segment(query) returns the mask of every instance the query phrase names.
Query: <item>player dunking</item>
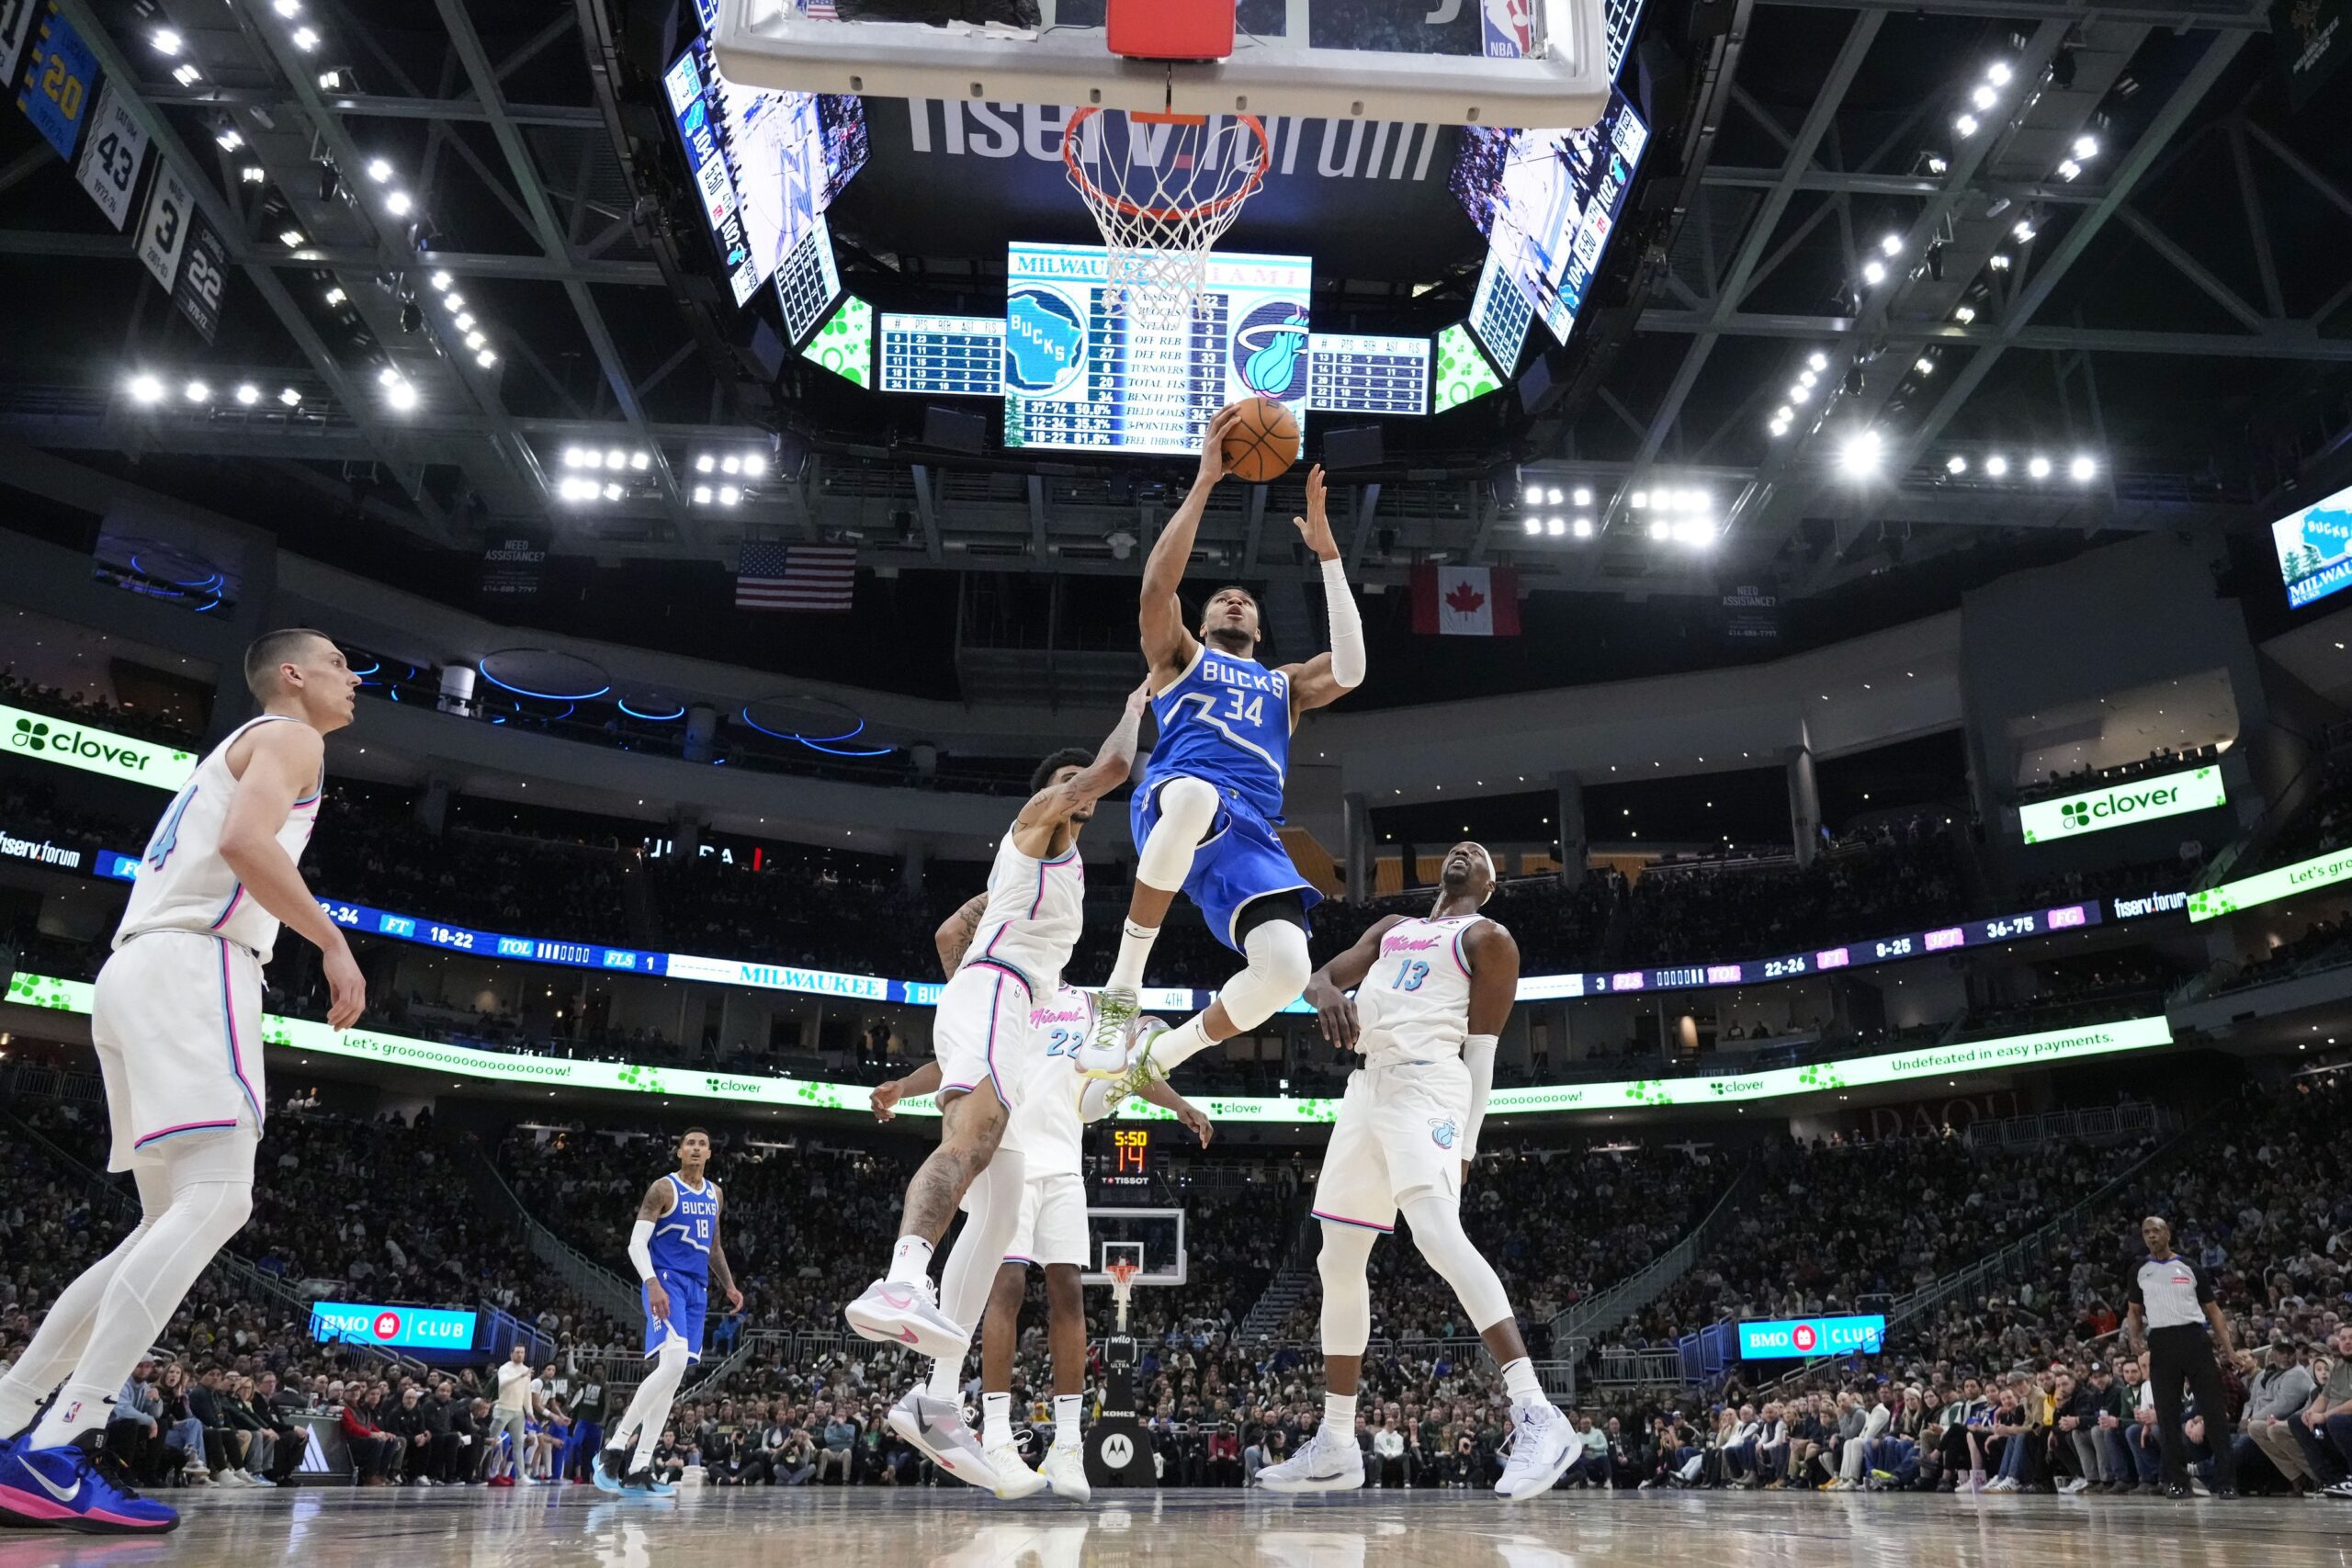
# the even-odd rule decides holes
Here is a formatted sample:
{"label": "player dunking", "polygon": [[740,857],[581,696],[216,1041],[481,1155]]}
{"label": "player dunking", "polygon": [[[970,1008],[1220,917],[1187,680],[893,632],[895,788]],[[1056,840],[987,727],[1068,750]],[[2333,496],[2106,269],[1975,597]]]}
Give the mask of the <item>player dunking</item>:
{"label": "player dunking", "polygon": [[[174,1508],[138,1497],[115,1466],[96,1463],[114,1399],[199,1273],[248,1218],[266,1098],[261,1045],[262,970],[283,922],[321,949],[333,1029],[352,1026],[365,1007],[365,983],[343,936],[309,891],[296,865],[314,826],[322,786],[323,737],[352,723],[358,679],[323,633],[294,628],[266,633],[246,650],[243,674],[264,715],[241,726],[203,759],[153,832],[96,991],[92,1027],[113,1133],[109,1169],[133,1173],[143,1217],[125,1240],[64,1290],[0,1386],[1,1523],[98,1533],[162,1533],[178,1523]],[[28,1435],[23,1430],[53,1390],[58,1397]]]}
{"label": "player dunking", "polygon": [[678,1169],[653,1181],[640,1202],[628,1253],[639,1276],[647,1322],[644,1353],[654,1364],[594,1461],[593,1479],[602,1492],[666,1496],[674,1495],[675,1486],[656,1477],[651,1469],[655,1450],[688,1364],[700,1360],[709,1286],[715,1280],[728,1299],[730,1313],[741,1311],[743,1300],[725,1255],[719,1230],[724,1201],[718,1184],[706,1174],[712,1146],[707,1130],[693,1126],[682,1135],[677,1151]]}
{"label": "player dunking", "polygon": [[[1093,998],[1066,985],[1031,1013],[1028,1075],[1003,1145],[1022,1152],[1025,1173],[1019,1221],[994,1277],[982,1323],[983,1452],[998,1497],[1015,1501],[1050,1484],[1057,1495],[1084,1503],[1091,1497],[1080,1445],[1087,1339],[1080,1275],[1090,1261],[1088,1213],[1082,1170],[1083,1125],[1106,1116],[1124,1095],[1102,1080],[1073,1081],[1069,1061],[1094,1022]],[[1021,1459],[1010,1422],[1012,1374],[1028,1269],[1034,1263],[1045,1269],[1053,1382],[1054,1445],[1042,1466],[1034,1471]],[[936,1061],[873,1092],[876,1118],[890,1121],[900,1100],[935,1090],[942,1072]],[[1209,1119],[1162,1081],[1145,1089],[1143,1099],[1170,1110],[1206,1148],[1214,1134]],[[927,1389],[932,1398],[955,1405],[959,1400],[964,1355],[959,1352],[935,1359]],[[951,971],[960,961],[968,930],[951,920],[939,936],[943,960]],[[967,1223],[949,1254],[947,1272],[960,1276],[967,1248],[978,1249],[978,1226]]]}
{"label": "player dunking", "polygon": [[[1329,622],[1331,651],[1271,671],[1257,662],[1260,607],[1246,589],[1229,585],[1210,595],[1196,635],[1185,629],[1178,592],[1210,494],[1227,472],[1223,439],[1243,406],[1226,408],[1212,421],[1192,491],[1154,545],[1145,568],[1138,618],[1159,736],[1130,811],[1139,863],[1115,968],[1100,998],[1099,1022],[1078,1064],[1088,1077],[1120,1078],[1132,1092],[1203,1050],[1261,1023],[1299,996],[1310,972],[1306,914],[1320,896],[1302,878],[1277,837],[1292,730],[1303,713],[1327,705],[1362,683],[1366,670],[1363,629],[1326,514],[1325,485],[1319,466],[1306,479],[1307,513],[1294,524],[1320,563]],[[1179,888],[1190,895],[1216,936],[1247,961],[1210,1008],[1155,1039],[1130,1063],[1126,1047],[1148,953]]]}
{"label": "player dunking", "polygon": [[1464,841],[1449,850],[1432,911],[1427,918],[1385,917],[1310,979],[1306,993],[1332,1044],[1363,1053],[1364,1065],[1351,1073],[1316,1188],[1313,1212],[1324,1229],[1319,1259],[1327,1389],[1324,1422],[1295,1458],[1260,1472],[1258,1483],[1276,1492],[1330,1491],[1362,1486],[1365,1471],[1355,1434],[1357,1388],[1371,1325],[1366,1268],[1375,1238],[1391,1231],[1401,1207],[1420,1254],[1453,1289],[1500,1368],[1512,1403],[1513,1445],[1497,1494],[1518,1500],[1549,1490],[1582,1448],[1566,1417],[1544,1396],[1503,1285],[1461,1227],[1459,1197],[1485,1112],[1498,1038],[1513,1005],[1520,967],[1519,951],[1508,930],[1477,913],[1496,886],[1493,863],[1482,845]]}
{"label": "player dunking", "polygon": [[[1032,779],[1033,794],[1002,837],[986,893],[967,902],[938,933],[943,963],[954,971],[938,1001],[933,1028],[943,1111],[942,1141],[908,1186],[900,1232],[887,1273],[844,1309],[851,1326],[866,1338],[909,1345],[925,1356],[961,1358],[985,1305],[991,1279],[1019,1221],[1025,1176],[1022,1152],[1003,1142],[1012,1109],[1023,1094],[1030,1010],[1054,994],[1082,924],[1084,878],[1077,840],[1102,796],[1126,782],[1133,769],[1145,694],[1140,686],[1129,698],[1120,724],[1093,754],[1069,749],[1044,758]],[[991,1488],[995,1483],[955,1403],[912,1389],[891,1412],[891,1425],[950,1472]],[[961,1201],[967,1213],[971,1250],[955,1249],[942,1280],[945,1311],[930,1280],[931,1257]]]}

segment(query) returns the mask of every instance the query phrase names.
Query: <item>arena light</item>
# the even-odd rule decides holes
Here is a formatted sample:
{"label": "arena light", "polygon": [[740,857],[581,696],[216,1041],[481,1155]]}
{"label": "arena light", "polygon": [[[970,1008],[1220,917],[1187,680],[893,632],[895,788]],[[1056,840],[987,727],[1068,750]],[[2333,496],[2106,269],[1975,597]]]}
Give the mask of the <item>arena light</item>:
{"label": "arena light", "polygon": [[464,340],[465,346],[469,350],[479,350],[485,345],[486,340],[481,333],[474,332],[467,334]]}
{"label": "arena light", "polygon": [[1988,265],[1993,271],[2005,272],[2010,269],[2013,264],[2012,258],[2006,253],[1996,253],[1989,258]]}
{"label": "arena light", "polygon": [[1559,487],[1553,487],[1547,490],[1545,500],[1548,503],[1555,506],[1561,504],[1565,499],[1563,491]]}
{"label": "arena light", "polygon": [[291,250],[300,248],[305,243],[305,235],[300,230],[289,227],[280,231],[277,237],[282,243]]}
{"label": "arena light", "polygon": [[1650,523],[1648,531],[1650,538],[1655,541],[1666,541],[1671,537],[1673,527],[1671,523],[1662,517],[1655,519]]}
{"label": "arena light", "polygon": [[388,194],[385,198],[386,210],[395,217],[406,217],[413,209],[413,204],[411,197],[406,192],[395,190]]}
{"label": "arena light", "polygon": [[296,48],[304,52],[315,51],[322,41],[319,34],[311,28],[305,26],[295,28],[289,36]]}
{"label": "arena light", "polygon": [[722,472],[728,475],[739,475],[742,467],[740,457],[730,455],[723,459],[719,466]]}
{"label": "arena light", "polygon": [[[714,455],[703,452],[695,457],[694,466],[696,472],[706,474],[715,471],[718,464]],[[1532,489],[1527,498],[1532,504],[1538,499],[1537,494]]]}
{"label": "arena light", "polygon": [[1935,361],[1924,355],[1915,360],[1914,368],[1917,373],[1922,376],[1931,376],[1936,369]]}
{"label": "arena light", "polygon": [[597,449],[590,448],[583,451],[582,457],[582,463],[584,468],[594,469],[602,468],[604,459],[602,452]]}
{"label": "arena light", "polygon": [[484,347],[476,356],[478,366],[485,369],[492,368],[497,362],[498,357],[493,351]]}
{"label": "arena light", "polygon": [[604,456],[605,467],[618,471],[627,466],[627,453],[616,447],[606,450]]}
{"label": "arena light", "polygon": [[741,499],[741,491],[738,487],[731,485],[720,486],[718,492],[719,505],[730,507],[737,505]]}
{"label": "arena light", "polygon": [[2013,79],[2013,68],[2005,61],[1996,60],[1988,66],[1986,73],[1987,81],[1996,87],[2007,85]]}
{"label": "arena light", "polygon": [[274,10],[283,18],[291,19],[300,14],[300,0],[274,0]]}
{"label": "arena light", "polygon": [[2030,457],[2027,467],[2029,476],[2035,480],[2041,480],[2049,478],[2052,471],[2052,464],[2046,456],[2036,454]]}
{"label": "arena light", "polygon": [[2008,470],[2008,463],[2005,457],[1996,453],[1985,459],[1984,469],[1988,476],[1996,479],[2005,477]]}
{"label": "arena light", "polygon": [[2071,461],[2069,467],[2069,477],[2077,483],[2088,483],[2097,476],[2097,461],[2087,454],[2077,454]]}
{"label": "arena light", "polygon": [[2022,219],[2013,227],[2012,233],[2016,240],[2021,244],[2030,243],[2036,236],[2038,231],[2030,219]]}
{"label": "arena light", "polygon": [[1865,262],[1860,272],[1866,284],[1874,287],[1883,282],[1887,275],[1887,268],[1880,262],[1874,259]]}
{"label": "arena light", "polygon": [[1574,536],[1579,539],[1589,539],[1594,536],[1594,520],[1589,516],[1578,516],[1573,521],[1572,529]]}
{"label": "arena light", "polygon": [[396,378],[387,386],[387,400],[395,411],[404,412],[413,411],[418,405],[419,396],[414,387],[403,378]]}
{"label": "arena light", "polygon": [[1797,379],[1797,385],[1809,389],[1817,384],[1818,374],[1815,370],[1809,368],[1801,374]]}
{"label": "arena light", "polygon": [[1901,254],[1904,247],[1904,242],[1900,236],[1891,232],[1882,237],[1880,246],[1883,254],[1891,258]]}
{"label": "arena light", "polygon": [[[1542,520],[1532,515],[1529,515],[1523,521],[1523,531],[1527,536],[1533,536],[1541,534],[1543,526]],[[696,487],[702,494],[707,494],[707,487]]]}
{"label": "arena light", "polygon": [[1972,305],[1962,304],[1955,309],[1954,319],[1962,325],[1971,324],[1975,320],[1977,312]]}
{"label": "arena light", "polygon": [[470,312],[461,311],[455,317],[454,324],[460,333],[473,331],[477,321]]}
{"label": "arena light", "polygon": [[[758,478],[764,475],[767,467],[766,458],[757,454],[746,454],[741,460],[741,472],[747,478]],[[1579,504],[1589,503],[1589,492],[1579,492],[1588,494],[1588,501]]]}
{"label": "arena light", "polygon": [[1829,363],[1828,356],[1821,351],[1815,351],[1808,356],[1807,368],[1815,373],[1826,371]]}
{"label": "arena light", "polygon": [[1980,128],[1980,123],[1973,115],[1963,112],[1955,118],[1953,124],[1954,130],[1961,138],[1965,139],[1973,136]]}
{"label": "arena light", "polygon": [[1564,518],[1556,515],[1547,519],[1544,526],[1547,536],[1554,537],[1564,536],[1566,531],[1566,523]]}
{"label": "arena light", "polygon": [[240,171],[241,179],[243,183],[259,186],[266,183],[266,170],[260,164],[244,164]]}
{"label": "arena light", "polygon": [[605,485],[602,493],[605,499],[609,502],[616,502],[622,499],[624,493],[622,486],[617,483],[609,482]]}
{"label": "arena light", "polygon": [[245,144],[242,133],[232,126],[225,126],[215,134],[216,144],[223,150],[232,152],[242,149]]}
{"label": "arena light", "polygon": [[1800,382],[1792,386],[1787,394],[1790,402],[1802,405],[1810,400],[1811,392],[1809,385]]}
{"label": "arena light", "polygon": [[389,161],[379,157],[370,161],[366,171],[369,178],[377,184],[386,184],[393,177],[394,170]]}
{"label": "arena light", "polygon": [[645,471],[650,468],[650,453],[641,449],[629,455],[628,467],[635,471]]}
{"label": "arena light", "polygon": [[2082,172],[2080,164],[2071,157],[2061,161],[2056,171],[2062,179],[2070,182],[2076,180]]}
{"label": "arena light", "polygon": [[[692,497],[695,503],[707,505],[712,502],[714,493],[712,488],[706,484],[699,484],[694,487]],[[1530,518],[1527,532],[1535,533],[1536,525],[1533,520]]]}
{"label": "arena light", "polygon": [[191,86],[202,79],[202,72],[192,62],[183,62],[173,70],[172,74],[175,81],[184,87]]}
{"label": "arena light", "polygon": [[452,275],[446,271],[436,271],[431,276],[429,280],[431,286],[435,291],[445,293],[450,289],[454,281]]}
{"label": "arena light", "polygon": [[135,402],[143,406],[152,406],[161,401],[164,395],[164,388],[160,379],[152,374],[141,373],[131,377],[126,384],[126,390]]}
{"label": "arena light", "polygon": [[1588,486],[1579,485],[1574,488],[1572,494],[1573,504],[1578,507],[1590,507],[1594,502],[1594,491]]}
{"label": "arena light", "polygon": [[1955,453],[1947,459],[1945,466],[1948,474],[1956,477],[1965,474],[1969,467],[1967,457]]}
{"label": "arena light", "polygon": [[466,302],[464,297],[458,293],[444,293],[443,305],[453,314],[463,310]]}
{"label": "arena light", "polygon": [[1971,103],[1979,111],[1990,111],[1998,103],[1998,94],[1992,85],[1980,84],[1971,94]]}
{"label": "arena light", "polygon": [[200,379],[191,379],[183,387],[183,396],[189,403],[202,403],[209,400],[211,394],[209,385]]}
{"label": "arena light", "polygon": [[2097,137],[2086,132],[2075,139],[2072,147],[2073,158],[2077,161],[2086,162],[2099,155],[2100,146]]}
{"label": "arena light", "polygon": [[243,383],[236,388],[233,396],[239,405],[249,408],[256,405],[261,401],[262,393],[256,385],[250,383]]}
{"label": "arena light", "polygon": [[281,389],[278,395],[278,402],[289,410],[299,408],[303,400],[302,394],[296,389],[289,387]]}
{"label": "arena light", "polygon": [[175,57],[184,46],[182,36],[176,31],[168,28],[156,29],[151,36],[152,46],[160,53],[167,57]]}
{"label": "arena light", "polygon": [[1860,479],[1876,474],[1883,457],[1883,439],[1875,429],[1864,429],[1846,437],[1840,446],[1838,458],[1840,469],[1849,478]]}

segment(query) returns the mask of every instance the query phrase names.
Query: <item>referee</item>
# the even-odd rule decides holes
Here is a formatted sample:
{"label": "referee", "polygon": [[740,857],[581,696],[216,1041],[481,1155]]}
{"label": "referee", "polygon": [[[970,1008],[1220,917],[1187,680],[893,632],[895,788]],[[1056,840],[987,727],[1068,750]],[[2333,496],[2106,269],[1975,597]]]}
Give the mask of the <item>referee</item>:
{"label": "referee", "polygon": [[2141,1233],[2149,1252],[2130,1285],[2125,1338],[2146,1345],[2151,1397],[2159,1421],[2165,1495],[2178,1499],[2191,1496],[2182,1412],[2184,1382],[2194,1395],[2214,1464],[2215,1496],[2234,1497],[2232,1459],[2233,1435],[2215,1346],[2222,1358],[2236,1360],[2227,1321],[2210,1283],[2188,1260],[2172,1252],[2172,1229],[2165,1219],[2152,1215],[2143,1221]]}

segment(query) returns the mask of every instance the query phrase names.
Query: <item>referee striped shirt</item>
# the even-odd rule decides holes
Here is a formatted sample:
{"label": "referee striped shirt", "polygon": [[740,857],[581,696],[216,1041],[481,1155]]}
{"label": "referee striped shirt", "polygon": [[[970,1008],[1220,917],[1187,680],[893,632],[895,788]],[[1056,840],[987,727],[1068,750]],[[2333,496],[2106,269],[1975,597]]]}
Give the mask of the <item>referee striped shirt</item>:
{"label": "referee striped shirt", "polygon": [[2150,1329],[2206,1324],[2204,1305],[2216,1300],[2211,1282],[2184,1257],[2177,1254],[2166,1259],[2144,1258],[2133,1278],[2127,1300],[2142,1306]]}

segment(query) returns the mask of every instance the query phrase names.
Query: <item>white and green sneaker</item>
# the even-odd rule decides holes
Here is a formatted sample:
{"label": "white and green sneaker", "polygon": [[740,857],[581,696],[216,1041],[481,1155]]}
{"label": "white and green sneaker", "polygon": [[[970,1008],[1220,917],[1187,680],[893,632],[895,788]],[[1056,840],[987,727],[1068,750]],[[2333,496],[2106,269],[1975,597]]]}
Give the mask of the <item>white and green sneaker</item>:
{"label": "white and green sneaker", "polygon": [[1079,1046],[1074,1057],[1079,1074],[1088,1078],[1114,1079],[1123,1077],[1128,1069],[1131,1037],[1140,1007],[1136,991],[1126,987],[1106,988],[1097,995],[1095,1022],[1086,1041]]}

